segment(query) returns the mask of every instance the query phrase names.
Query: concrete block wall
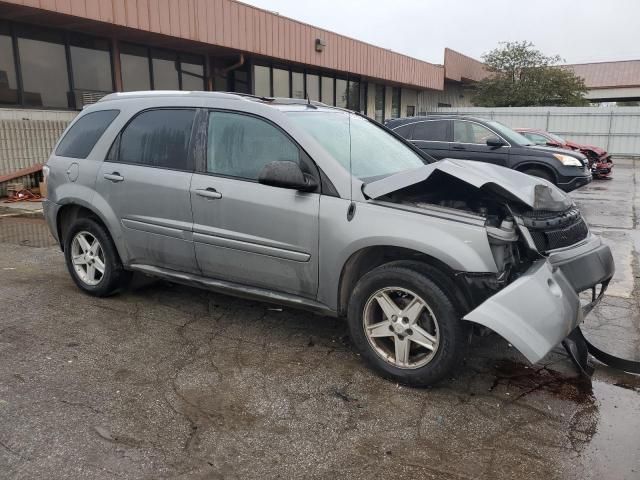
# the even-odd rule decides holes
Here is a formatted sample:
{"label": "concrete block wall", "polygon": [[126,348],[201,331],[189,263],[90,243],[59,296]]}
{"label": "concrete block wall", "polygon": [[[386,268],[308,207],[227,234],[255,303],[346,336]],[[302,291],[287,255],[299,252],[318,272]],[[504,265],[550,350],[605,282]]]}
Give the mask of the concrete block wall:
{"label": "concrete block wall", "polygon": [[[76,116],[78,112],[43,110],[19,109],[0,109],[0,175],[5,175],[46,161],[56,142],[70,121]],[[29,188],[37,184],[35,176],[18,179]],[[0,196],[6,196],[6,184],[0,184]]]}

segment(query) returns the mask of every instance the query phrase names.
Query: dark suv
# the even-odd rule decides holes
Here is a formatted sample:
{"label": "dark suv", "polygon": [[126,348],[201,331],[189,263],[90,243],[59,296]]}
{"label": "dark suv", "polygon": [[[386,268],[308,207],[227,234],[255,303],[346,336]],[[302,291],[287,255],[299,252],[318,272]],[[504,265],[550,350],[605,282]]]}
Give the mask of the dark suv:
{"label": "dark suv", "polygon": [[415,145],[423,151],[437,159],[448,158],[482,161],[510,168],[548,180],[563,190],[569,192],[590,182],[591,176],[587,159],[582,153],[535,145],[528,138],[496,121],[467,116],[451,115],[401,118],[389,120],[386,126]]}

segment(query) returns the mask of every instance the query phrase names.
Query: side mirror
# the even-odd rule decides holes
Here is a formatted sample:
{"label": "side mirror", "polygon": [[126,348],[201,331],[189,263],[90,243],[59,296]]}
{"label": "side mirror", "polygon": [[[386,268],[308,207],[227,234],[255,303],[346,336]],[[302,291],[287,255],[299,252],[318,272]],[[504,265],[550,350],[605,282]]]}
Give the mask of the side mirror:
{"label": "side mirror", "polygon": [[274,161],[265,165],[260,172],[258,178],[259,183],[272,186],[297,190],[302,191],[314,191],[318,185],[315,179],[311,176],[303,172],[297,163],[290,161]]}
{"label": "side mirror", "polygon": [[497,137],[488,137],[486,141],[487,146],[492,147],[498,148],[499,147],[505,146],[506,144],[504,141]]}

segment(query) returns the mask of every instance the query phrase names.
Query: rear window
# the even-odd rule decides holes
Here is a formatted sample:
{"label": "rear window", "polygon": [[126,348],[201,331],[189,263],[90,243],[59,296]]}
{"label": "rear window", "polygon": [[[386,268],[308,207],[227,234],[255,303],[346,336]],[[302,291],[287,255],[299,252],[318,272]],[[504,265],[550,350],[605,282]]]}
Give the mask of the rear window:
{"label": "rear window", "polygon": [[75,122],[61,141],[56,150],[56,155],[61,156],[81,159],[85,159],[89,154],[106,129],[119,114],[119,110],[104,110],[86,114]]}

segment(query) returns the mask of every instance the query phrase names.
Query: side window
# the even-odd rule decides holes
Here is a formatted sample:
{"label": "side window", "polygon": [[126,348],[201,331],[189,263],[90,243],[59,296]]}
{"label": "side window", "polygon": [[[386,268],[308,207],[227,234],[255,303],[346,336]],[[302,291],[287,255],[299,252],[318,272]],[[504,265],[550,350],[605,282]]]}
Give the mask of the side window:
{"label": "side window", "polygon": [[147,165],[157,167],[176,169],[189,171],[193,170],[193,163],[189,156],[189,142],[195,114],[195,109],[159,109],[142,112],[138,115],[128,124],[120,135],[119,146],[118,162]]}
{"label": "side window", "polygon": [[395,132],[395,133],[406,139],[410,138],[411,131],[413,126],[414,125],[410,124],[409,125],[405,125],[398,127],[392,130]]}
{"label": "side window", "polygon": [[464,121],[456,121],[454,123],[454,142],[477,144],[486,144],[486,140],[491,137],[495,137],[495,134],[487,128],[481,125],[475,123]]}
{"label": "side window", "polygon": [[261,169],[269,162],[282,160],[300,163],[300,152],[297,146],[281,131],[267,122],[248,115],[215,111],[209,113],[207,149],[207,171],[211,173],[253,180],[257,180]]}
{"label": "side window", "polygon": [[81,159],[85,159],[89,154],[106,129],[119,114],[119,110],[104,110],[86,114],[76,121],[61,141],[56,150],[55,155]]}
{"label": "side window", "polygon": [[425,141],[438,141],[445,142],[449,141],[447,129],[449,121],[426,121],[415,124],[413,134],[413,139]]}

